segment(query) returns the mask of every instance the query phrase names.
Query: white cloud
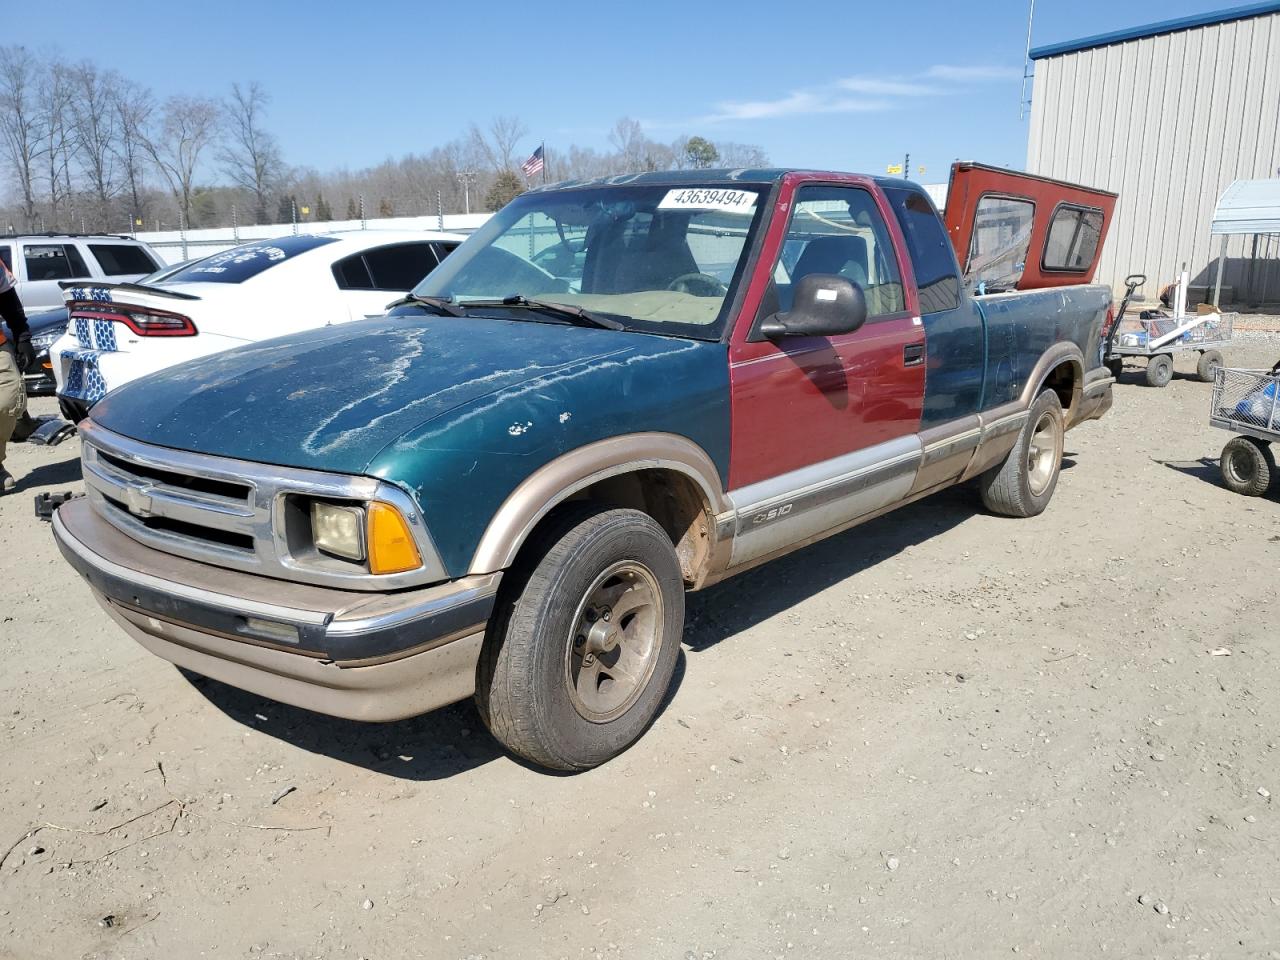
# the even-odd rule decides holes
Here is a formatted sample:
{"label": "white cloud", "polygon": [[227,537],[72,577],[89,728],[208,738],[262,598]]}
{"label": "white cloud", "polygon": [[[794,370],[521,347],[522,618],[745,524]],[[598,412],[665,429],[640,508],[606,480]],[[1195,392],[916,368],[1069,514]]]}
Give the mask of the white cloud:
{"label": "white cloud", "polygon": [[770,100],[724,102],[716,105],[714,112],[700,119],[707,123],[738,120],[753,120],[809,114],[868,112],[886,109],[891,105],[886,100],[872,100],[850,97],[838,91],[824,90],[797,90],[784,97]]}
{"label": "white cloud", "polygon": [[1017,67],[994,65],[959,66],[951,65],[934,65],[926,71],[925,76],[930,78],[966,82],[973,82],[1020,79],[1023,71]]}
{"label": "white cloud", "polygon": [[937,87],[910,81],[861,77],[852,77],[838,81],[837,86],[846,91],[875,96],[903,97],[935,95],[943,92]]}
{"label": "white cloud", "polygon": [[[890,110],[906,99],[945,96],[968,84],[1016,79],[1022,75],[1017,68],[988,65],[961,66],[940,64],[932,66],[915,76],[852,76],[817,86],[790,91],[786,95],[771,99],[721,102],[709,113],[689,121],[694,124],[708,124],[763,120],[804,115],[872,112]],[[645,124],[650,127],[682,126],[686,123],[658,123]],[[928,81],[943,81],[942,85]]]}

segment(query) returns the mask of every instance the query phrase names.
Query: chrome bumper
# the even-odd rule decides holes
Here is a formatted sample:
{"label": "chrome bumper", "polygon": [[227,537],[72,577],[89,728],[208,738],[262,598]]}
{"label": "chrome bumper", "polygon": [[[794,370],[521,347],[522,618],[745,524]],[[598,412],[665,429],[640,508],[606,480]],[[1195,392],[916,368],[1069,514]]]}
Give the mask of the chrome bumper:
{"label": "chrome bumper", "polygon": [[79,499],[60,506],[53,518],[54,536],[64,556],[89,584],[108,613],[143,646],[177,665],[252,692],[321,713],[361,720],[382,721],[417,715],[469,696],[475,690],[475,669],[501,574],[472,577],[437,586],[379,595],[286,582],[175,557],[129,539],[96,514],[87,500]]}

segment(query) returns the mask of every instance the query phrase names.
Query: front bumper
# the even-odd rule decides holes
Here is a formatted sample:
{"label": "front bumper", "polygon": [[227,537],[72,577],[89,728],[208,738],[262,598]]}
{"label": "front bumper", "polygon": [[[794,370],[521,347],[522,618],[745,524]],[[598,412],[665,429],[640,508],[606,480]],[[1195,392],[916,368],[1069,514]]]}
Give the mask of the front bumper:
{"label": "front bumper", "polygon": [[67,560],[88,581],[97,599],[117,623],[152,653],[195,672],[269,698],[330,715],[366,721],[389,721],[420,714],[471,696],[486,624],[493,608],[500,574],[472,577],[432,587],[378,594],[298,584],[225,569],[169,555],[129,539],[96,514],[86,498],[65,503],[53,516],[54,537]]}
{"label": "front bumper", "polygon": [[28,396],[53,396],[56,390],[56,384],[53,374],[48,349],[38,351],[36,358],[36,371],[24,374],[23,379],[26,392]]}

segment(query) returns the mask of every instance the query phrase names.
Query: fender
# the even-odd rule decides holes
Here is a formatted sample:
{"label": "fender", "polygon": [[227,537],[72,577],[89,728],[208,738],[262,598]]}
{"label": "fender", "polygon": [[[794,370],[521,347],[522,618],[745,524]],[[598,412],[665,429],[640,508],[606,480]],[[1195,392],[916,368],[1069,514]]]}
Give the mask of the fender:
{"label": "fender", "polygon": [[1075,343],[1064,341],[1053,345],[1041,356],[1032,369],[1020,397],[1020,403],[1024,409],[1028,409],[1042,390],[1045,381],[1053,370],[1065,362],[1070,362],[1074,369],[1073,395],[1070,405],[1064,412],[1069,424],[1072,412],[1078,408],[1082,394],[1084,379],[1084,362],[1083,353]]}
{"label": "fender", "polygon": [[593,442],[563,455],[538,469],[523,481],[505,500],[487,526],[471,562],[469,573],[492,573],[508,568],[535,525],[555,507],[579,491],[607,478],[646,469],[668,469],[686,476],[698,485],[710,515],[716,516],[728,510],[718,470],[712,460],[702,448],[687,438],[673,434],[652,432],[629,434]]}

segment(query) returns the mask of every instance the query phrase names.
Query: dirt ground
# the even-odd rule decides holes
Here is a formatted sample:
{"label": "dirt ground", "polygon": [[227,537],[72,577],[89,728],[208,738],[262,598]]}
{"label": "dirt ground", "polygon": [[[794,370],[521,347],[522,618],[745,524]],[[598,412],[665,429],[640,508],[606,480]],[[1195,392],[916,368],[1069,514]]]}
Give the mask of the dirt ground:
{"label": "dirt ground", "polygon": [[[1209,386],[1188,379],[1186,359],[1167,390],[1147,388],[1134,367],[1118,388],[1113,413],[1068,435],[1066,467],[1048,513],[1026,522],[983,515],[971,490],[947,492],[693,597],[676,692],[652,731],[627,754],[590,774],[552,777],[500,753],[468,703],[397,725],[367,726],[311,715],[202,680],[193,684],[114,628],[55,549],[47,525],[32,518],[32,493],[79,487],[76,445],[14,448],[10,466],[26,480],[0,507],[0,854],[0,958],[551,958],[984,957],[1280,957],[1280,631],[1277,626],[1280,513],[1276,499],[1243,499],[1219,486],[1216,458],[1227,436],[1207,425]],[[1234,365],[1267,366],[1280,357],[1280,338],[1254,337],[1227,351]]]}

